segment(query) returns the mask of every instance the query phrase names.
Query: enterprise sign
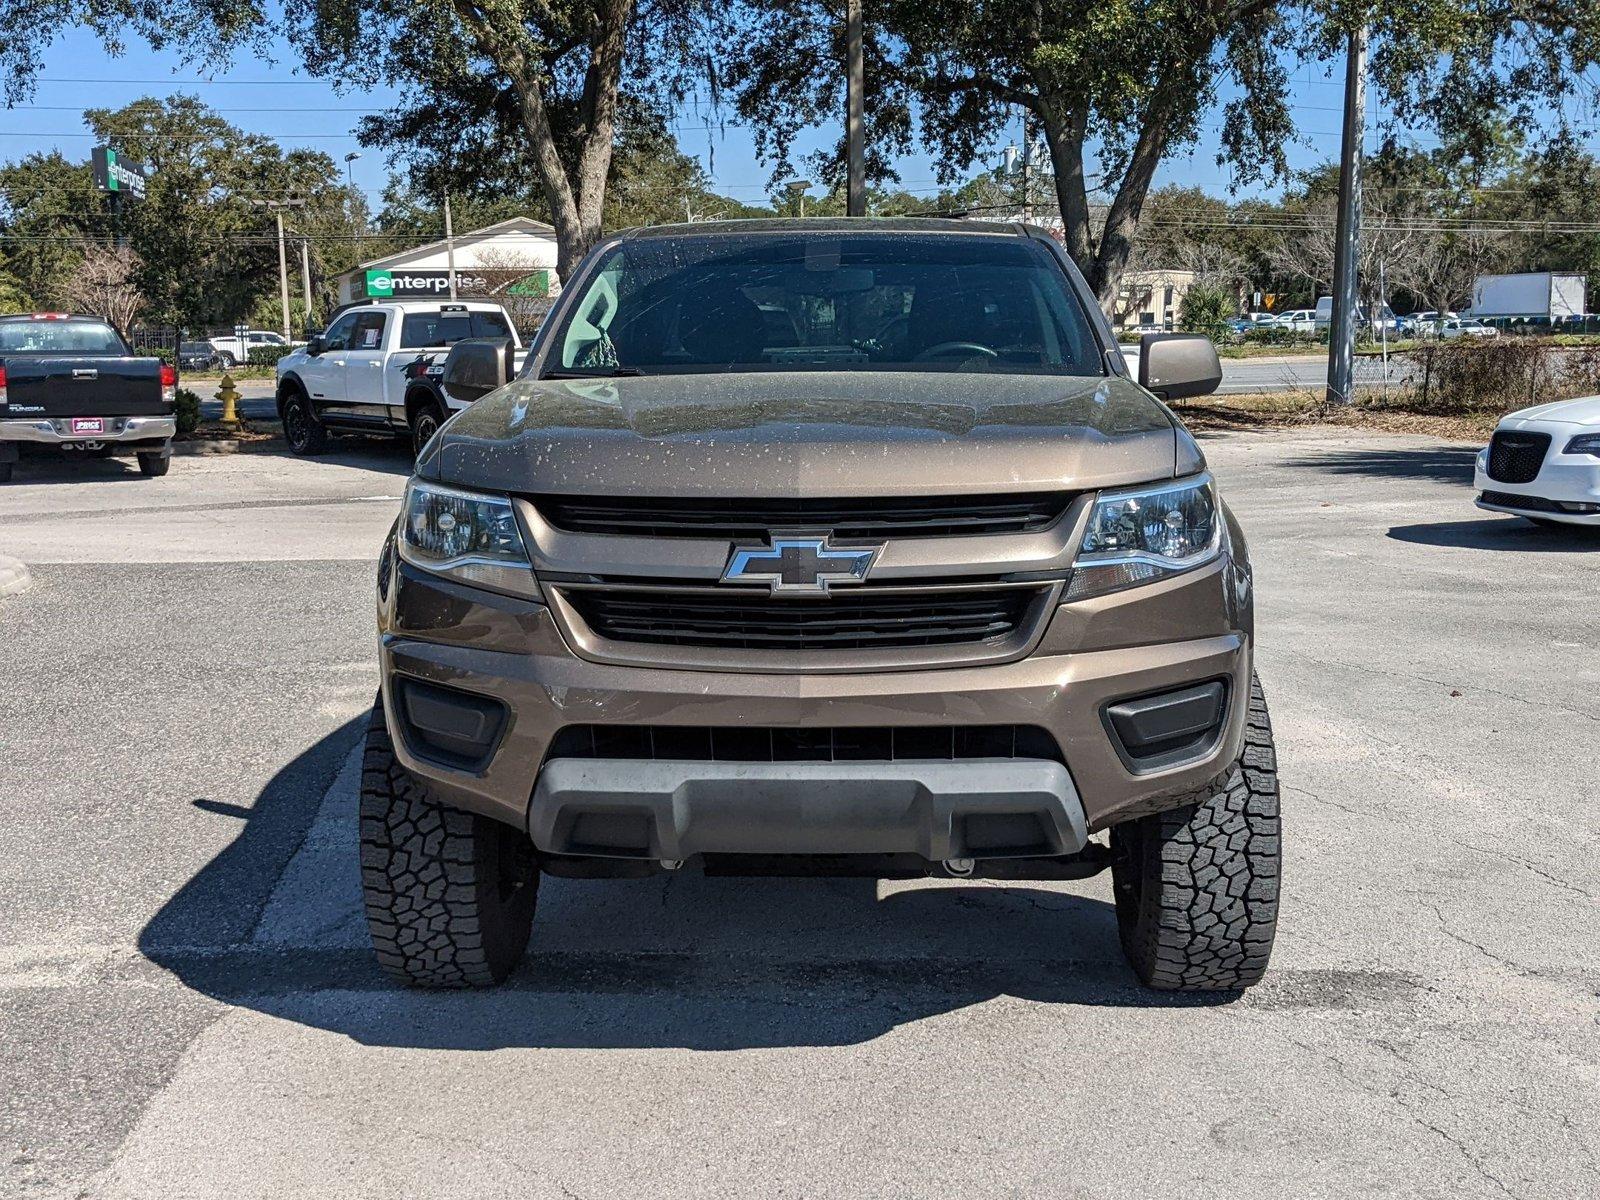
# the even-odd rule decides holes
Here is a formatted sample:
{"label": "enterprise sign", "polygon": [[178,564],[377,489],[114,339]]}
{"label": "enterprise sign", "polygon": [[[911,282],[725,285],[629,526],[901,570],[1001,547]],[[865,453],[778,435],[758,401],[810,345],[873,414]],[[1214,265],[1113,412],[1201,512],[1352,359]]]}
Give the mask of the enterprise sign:
{"label": "enterprise sign", "polygon": [[122,159],[114,149],[107,147],[95,147],[92,152],[92,166],[96,186],[102,190],[140,200],[145,199],[147,179],[145,167],[129,160]]}
{"label": "enterprise sign", "polygon": [[[380,270],[365,271],[365,292],[369,298],[435,298],[449,295],[449,273],[445,271]],[[486,278],[456,271],[457,293],[485,292],[489,285]]]}

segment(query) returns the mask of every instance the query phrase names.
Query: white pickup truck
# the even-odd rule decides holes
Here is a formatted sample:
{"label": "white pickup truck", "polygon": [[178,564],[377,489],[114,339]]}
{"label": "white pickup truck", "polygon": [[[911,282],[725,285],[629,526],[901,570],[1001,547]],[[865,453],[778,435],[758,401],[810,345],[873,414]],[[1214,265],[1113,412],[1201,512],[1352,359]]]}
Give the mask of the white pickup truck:
{"label": "white pickup truck", "polygon": [[465,402],[446,397],[438,385],[437,361],[441,361],[451,345],[465,338],[510,338],[517,370],[526,355],[514,325],[502,305],[483,301],[397,300],[356,305],[338,314],[327,330],[277,363],[277,406],[291,450],[306,456],[326,449],[330,432],[394,435],[409,432],[418,452],[453,411],[467,406]]}

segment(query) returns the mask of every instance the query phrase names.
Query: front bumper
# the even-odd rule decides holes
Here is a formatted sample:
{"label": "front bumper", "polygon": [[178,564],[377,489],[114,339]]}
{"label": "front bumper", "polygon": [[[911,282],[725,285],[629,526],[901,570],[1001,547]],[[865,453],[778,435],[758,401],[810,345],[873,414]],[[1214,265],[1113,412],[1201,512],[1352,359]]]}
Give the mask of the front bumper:
{"label": "front bumper", "polygon": [[915,854],[931,862],[990,856],[1060,856],[1078,853],[1087,842],[1086,816],[1069,775],[1061,764],[1039,760],[749,763],[588,759],[554,759],[540,772],[527,823],[534,845],[550,854],[683,860],[702,853],[782,855]]}
{"label": "front bumper", "polygon": [[[1078,811],[1088,832],[1180,803],[1225,773],[1240,751],[1250,689],[1252,649],[1248,568],[1230,557],[1178,578],[1059,607],[1034,652],[1015,661],[926,669],[817,674],[644,667],[595,661],[575,654],[546,605],[464,586],[417,571],[385,553],[379,613],[383,701],[400,762],[451,804],[529,830],[541,850],[568,853],[576,816],[625,809],[648,817],[638,856],[676,858],[704,850],[771,853],[876,852],[888,845],[932,856],[965,857],[963,815],[981,809],[984,793],[1000,797],[1006,812],[1032,812],[1044,834],[1031,854],[1071,853]],[[1059,762],[1036,758],[858,763],[841,773],[837,763],[726,764],[553,758],[551,746],[568,726],[906,730],[1011,726],[1044,729],[1059,750]],[[1108,710],[1126,700],[1213,682],[1225,684],[1226,704],[1215,733],[1189,753],[1141,765],[1127,760],[1112,731]],[[464,754],[446,762],[410,737],[399,694],[408,679],[493,701],[493,743],[481,757]],[[882,809],[862,826],[859,797],[875,791]],[[1014,768],[1039,774],[1019,788],[1005,782]],[[737,820],[723,815],[728,805],[745,806]],[[956,779],[930,772],[960,766]]]}
{"label": "front bumper", "polygon": [[109,444],[156,442],[170,441],[177,433],[175,416],[130,416],[126,417],[103,417],[104,431],[97,433],[71,432],[71,417],[12,419],[0,420],[0,441],[27,442],[59,445],[88,443]]}
{"label": "front bumper", "polygon": [[1479,452],[1474,471],[1475,506],[1482,510],[1551,520],[1579,525],[1600,526],[1600,460],[1589,454],[1564,454],[1562,448],[1575,432],[1571,427],[1547,428],[1527,426],[1541,432],[1552,432],[1552,446],[1533,481],[1526,483],[1507,483],[1494,480],[1487,473],[1488,449]]}

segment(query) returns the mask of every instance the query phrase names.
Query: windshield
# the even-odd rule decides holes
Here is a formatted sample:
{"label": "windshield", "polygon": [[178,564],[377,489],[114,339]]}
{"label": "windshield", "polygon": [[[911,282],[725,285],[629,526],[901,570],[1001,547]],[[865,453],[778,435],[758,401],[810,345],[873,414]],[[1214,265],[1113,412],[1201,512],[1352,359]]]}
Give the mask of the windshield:
{"label": "windshield", "polygon": [[44,318],[28,320],[0,321],[0,353],[62,353],[100,355],[125,355],[127,351],[122,339],[111,326],[103,322]]}
{"label": "windshield", "polygon": [[451,345],[466,338],[489,337],[511,337],[511,331],[505,317],[500,313],[491,311],[453,312],[409,313],[403,317],[401,335],[401,349],[417,349]]}
{"label": "windshield", "polygon": [[753,233],[647,238],[623,244],[605,257],[565,317],[548,367],[562,373],[689,373],[809,370],[897,370],[1079,375],[1105,374],[1099,341],[1062,268],[1046,248],[1028,239],[987,234],[809,234]]}

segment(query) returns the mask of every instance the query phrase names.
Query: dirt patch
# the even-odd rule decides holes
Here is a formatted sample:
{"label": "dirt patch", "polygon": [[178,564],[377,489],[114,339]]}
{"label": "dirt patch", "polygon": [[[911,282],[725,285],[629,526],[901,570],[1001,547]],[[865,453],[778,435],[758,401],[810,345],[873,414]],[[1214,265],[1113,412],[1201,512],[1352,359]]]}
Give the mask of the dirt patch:
{"label": "dirt patch", "polygon": [[1400,400],[1379,396],[1361,397],[1350,406],[1328,406],[1318,395],[1305,391],[1233,395],[1220,398],[1186,401],[1173,406],[1189,428],[1196,432],[1274,428],[1292,428],[1316,425],[1343,427],[1399,434],[1421,434],[1448,440],[1486,442],[1505,412],[1499,409],[1461,413],[1443,413],[1420,410]]}

